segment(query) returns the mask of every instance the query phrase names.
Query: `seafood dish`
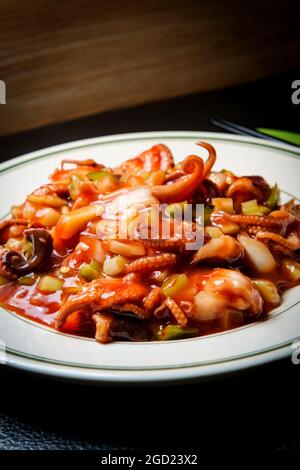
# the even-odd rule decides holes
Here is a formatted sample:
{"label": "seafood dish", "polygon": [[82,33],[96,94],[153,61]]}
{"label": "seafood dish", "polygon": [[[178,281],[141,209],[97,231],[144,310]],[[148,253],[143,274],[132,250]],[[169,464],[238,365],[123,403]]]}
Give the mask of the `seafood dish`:
{"label": "seafood dish", "polygon": [[208,142],[197,142],[194,155],[183,156],[182,162],[175,163],[170,149],[165,144],[158,144],[112,168],[92,159],[62,160],[60,168],[54,170],[48,181],[27,196],[24,202],[11,208],[11,217],[0,222],[0,304],[4,309],[0,315],[13,313],[68,334],[95,339],[102,344],[117,341],[158,341],[179,340],[217,333],[268,319],[269,313],[281,304],[284,291],[300,284],[300,205],[295,199],[281,204],[278,184],[271,185],[260,175],[236,175],[228,169],[213,171],[217,152]]}

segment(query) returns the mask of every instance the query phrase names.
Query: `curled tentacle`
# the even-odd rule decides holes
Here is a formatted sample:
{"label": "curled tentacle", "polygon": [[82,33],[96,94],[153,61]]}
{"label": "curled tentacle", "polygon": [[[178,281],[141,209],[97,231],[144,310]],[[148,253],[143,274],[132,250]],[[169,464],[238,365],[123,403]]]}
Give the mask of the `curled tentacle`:
{"label": "curled tentacle", "polygon": [[182,310],[179,306],[172,298],[169,297],[168,296],[164,302],[164,305],[168,308],[172,315],[175,319],[178,325],[183,327],[187,325],[188,320],[186,316]]}
{"label": "curled tentacle", "polygon": [[271,189],[269,185],[266,181],[262,176],[254,175],[256,176],[247,176],[247,178],[251,180],[254,187],[258,189],[260,193],[260,201],[262,202],[267,200],[270,195],[271,191]]}
{"label": "curled tentacle", "polygon": [[287,212],[291,214],[296,217],[299,222],[300,220],[300,204],[297,204],[296,200],[295,199],[291,199],[288,203],[284,204],[280,207],[280,210]]}
{"label": "curled tentacle", "polygon": [[289,254],[295,250],[299,248],[299,243],[295,243],[295,241],[289,240],[285,238],[280,235],[273,232],[264,231],[260,231],[256,233],[256,238],[263,240],[271,241],[277,245],[284,249],[285,254]]}
{"label": "curled tentacle", "polygon": [[9,251],[8,250],[4,250],[1,252],[0,261],[0,276],[4,277],[5,279],[10,280],[12,281],[17,279],[18,276],[9,269],[6,262],[7,253],[9,253]]}
{"label": "curled tentacle", "polygon": [[182,201],[190,197],[193,193],[198,185],[202,182],[203,178],[203,173],[204,167],[203,160],[199,157],[195,155],[191,155],[185,159],[182,165],[182,168],[186,175],[178,179],[172,184],[166,185],[153,186],[152,191],[153,196],[157,197],[160,202],[175,202]]}
{"label": "curled tentacle", "polygon": [[37,270],[41,271],[49,267],[51,260],[51,256],[53,249],[53,243],[51,234],[45,229],[30,228],[26,230],[25,233],[27,238],[32,244],[32,255],[27,259],[20,253],[16,251],[5,251],[2,255],[2,262],[8,271],[16,275],[23,275],[31,272]]}
{"label": "curled tentacle", "polygon": [[178,168],[170,172],[171,173],[166,174],[165,178],[165,182],[173,181],[185,175],[185,173],[182,169]]}
{"label": "curled tentacle", "polygon": [[193,302],[191,301],[184,300],[180,301],[180,307],[185,314],[188,318],[192,317],[195,313],[195,306]]}
{"label": "curled tentacle", "polygon": [[108,310],[114,306],[141,302],[143,298],[147,296],[149,289],[141,283],[132,281],[121,281],[117,279],[109,279],[99,278],[85,286],[75,295],[67,300],[62,306],[56,318],[56,327],[59,328],[71,313],[78,310],[87,309],[92,312]]}
{"label": "curled tentacle", "polygon": [[298,221],[297,220],[296,216],[290,213],[280,209],[281,210],[276,210],[271,212],[270,216],[271,216],[280,220],[282,224],[282,226],[281,233],[284,234],[286,233],[288,227],[296,221]]}
{"label": "curled tentacle", "polygon": [[259,176],[245,176],[236,179],[229,187],[227,191],[227,197],[232,197],[234,204],[235,211],[239,211],[242,203],[252,199],[256,199],[258,203],[262,203],[267,200],[270,194],[271,190],[269,186],[263,178]]}
{"label": "curled tentacle", "polygon": [[164,253],[156,255],[143,257],[132,262],[128,264],[125,268],[125,273],[144,271],[157,269],[171,265],[176,263],[176,255],[172,253]]}
{"label": "curled tentacle", "polygon": [[260,203],[264,202],[270,194],[271,189],[264,179],[260,176],[242,176],[244,177],[237,178],[229,187],[227,191],[227,197],[231,197],[235,199],[236,205],[238,205],[242,202],[252,199],[256,199]]}
{"label": "curled tentacle", "polygon": [[203,179],[207,177],[211,171],[212,168],[216,160],[216,153],[215,149],[211,144],[204,142],[197,142],[197,146],[198,145],[204,148],[208,151],[209,155],[207,159],[204,164]]}
{"label": "curled tentacle", "polygon": [[101,343],[104,344],[109,343],[112,341],[111,332],[111,326],[113,322],[113,316],[108,314],[94,314],[92,317],[96,327],[95,339]]}

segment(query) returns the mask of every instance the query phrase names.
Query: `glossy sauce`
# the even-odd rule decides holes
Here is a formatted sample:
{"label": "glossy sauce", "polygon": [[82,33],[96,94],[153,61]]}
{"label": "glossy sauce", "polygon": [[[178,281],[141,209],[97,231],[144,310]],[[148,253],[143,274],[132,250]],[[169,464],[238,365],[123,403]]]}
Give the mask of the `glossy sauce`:
{"label": "glossy sauce", "polygon": [[[70,296],[75,286],[82,285],[82,282],[77,274],[84,261],[90,259],[88,250],[84,252],[73,252],[67,258],[61,258],[60,264],[49,274],[58,275],[65,280],[63,289],[53,293],[41,293],[38,288],[40,276],[37,276],[34,285],[26,286],[15,283],[9,283],[0,287],[0,304],[6,309],[44,325],[55,328],[55,318],[62,302]],[[169,273],[184,273],[189,277],[190,285],[175,298],[176,301],[191,300],[196,293],[202,290],[213,268],[205,267],[184,266],[179,264]],[[94,337],[95,326],[88,313],[80,312],[74,312],[67,319],[61,331],[88,337]],[[195,324],[199,329],[200,335],[206,335],[245,325],[251,323],[251,319],[244,314],[232,316],[229,324],[224,323],[224,319],[205,322]],[[153,331],[157,330],[161,325],[166,325],[171,320],[168,316],[160,319],[154,319],[148,324],[144,323],[144,328],[147,333],[147,339],[153,339]],[[280,293],[294,285],[285,280],[279,270],[263,278],[270,280],[280,287]],[[155,287],[152,274],[145,274],[142,278],[146,286]],[[69,273],[62,275],[59,271],[59,266],[66,266],[66,259],[71,269]],[[272,307],[264,302],[264,310],[260,318],[264,318]],[[82,235],[79,240],[86,241],[87,235]],[[113,295],[113,291],[106,294]]]}

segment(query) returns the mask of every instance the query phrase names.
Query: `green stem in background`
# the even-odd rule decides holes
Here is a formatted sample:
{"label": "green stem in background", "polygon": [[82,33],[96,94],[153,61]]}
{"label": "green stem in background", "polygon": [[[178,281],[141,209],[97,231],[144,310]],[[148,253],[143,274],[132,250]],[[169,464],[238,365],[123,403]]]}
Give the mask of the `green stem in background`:
{"label": "green stem in background", "polygon": [[281,139],[287,142],[292,144],[299,145],[300,147],[300,133],[298,133],[282,130],[274,129],[260,128],[256,128],[257,131],[270,136],[273,137]]}

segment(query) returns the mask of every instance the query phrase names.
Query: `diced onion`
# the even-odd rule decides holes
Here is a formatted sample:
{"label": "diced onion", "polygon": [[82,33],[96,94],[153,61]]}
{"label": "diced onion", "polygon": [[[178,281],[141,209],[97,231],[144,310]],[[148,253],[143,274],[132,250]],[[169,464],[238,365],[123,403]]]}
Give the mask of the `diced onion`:
{"label": "diced onion", "polygon": [[209,226],[205,228],[205,230],[211,238],[218,238],[222,236],[223,234],[223,233],[220,228],[216,227],[213,227]]}
{"label": "diced onion", "polygon": [[108,248],[108,250],[116,254],[117,254],[129,257],[142,256],[146,255],[145,254],[145,249],[143,245],[141,243],[137,242],[124,242],[117,240],[109,240],[107,244]]}
{"label": "diced onion", "polygon": [[89,282],[100,277],[100,267],[98,263],[94,261],[91,262],[91,263],[83,265],[80,270],[80,275],[85,281]]}
{"label": "diced onion", "polygon": [[52,293],[62,289],[64,282],[64,280],[50,275],[46,275],[41,277],[39,282],[38,285],[38,289],[43,292],[50,293]]}
{"label": "diced onion", "polygon": [[214,207],[214,210],[221,210],[227,213],[231,214],[235,214],[235,212],[233,206],[233,199],[231,198],[223,198],[219,197],[221,198],[214,198],[212,199],[212,203]]}
{"label": "diced onion", "polygon": [[189,282],[187,277],[186,274],[174,274],[169,277],[164,283],[161,288],[161,292],[167,297],[175,298],[181,291],[187,287],[188,283]]}
{"label": "diced onion", "polygon": [[109,259],[106,259],[103,266],[103,273],[109,276],[116,276],[120,274],[124,271],[126,264],[127,260],[122,256],[118,255],[114,257]]}
{"label": "diced onion", "polygon": [[243,246],[247,255],[248,259],[256,271],[262,273],[270,273],[276,269],[276,262],[272,254],[268,248],[265,244],[257,240],[250,237],[243,235],[239,235],[238,239]]}
{"label": "diced onion", "polygon": [[269,214],[270,210],[269,208],[258,204],[256,199],[254,199],[242,203],[241,206],[242,211],[243,215],[254,215],[261,216]]}
{"label": "diced onion", "polygon": [[50,207],[46,208],[44,208],[37,211],[35,215],[37,220],[41,224],[45,227],[50,228],[54,227],[58,221],[60,217],[60,213],[56,210]]}

